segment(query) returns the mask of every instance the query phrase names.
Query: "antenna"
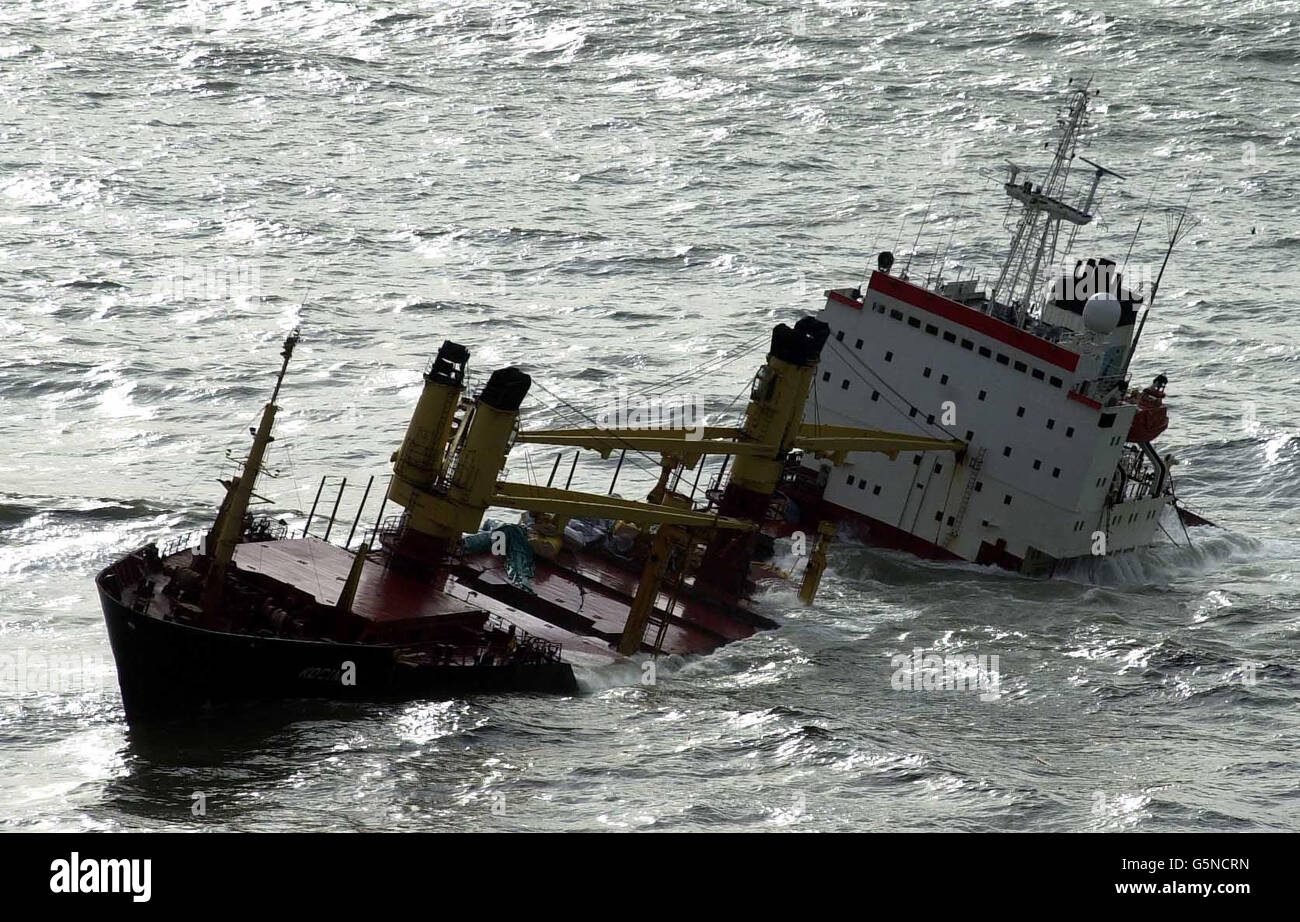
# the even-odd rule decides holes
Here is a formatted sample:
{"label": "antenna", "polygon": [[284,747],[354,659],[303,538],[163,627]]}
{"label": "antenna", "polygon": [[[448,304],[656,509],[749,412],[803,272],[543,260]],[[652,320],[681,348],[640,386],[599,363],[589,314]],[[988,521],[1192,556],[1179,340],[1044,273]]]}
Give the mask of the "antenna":
{"label": "antenna", "polygon": [[915,254],[921,235],[928,220],[928,216],[930,212],[935,192],[933,187],[932,191],[920,224],[917,233],[912,250],[909,253],[907,261],[904,265],[900,275],[905,278],[912,258]]}
{"label": "antenna", "polygon": [[[907,214],[907,208],[905,207],[900,218],[900,223],[896,240],[893,250],[896,252],[901,241],[903,230],[905,226]],[[914,198],[920,182],[919,177],[908,198],[909,205]]]}
{"label": "antenna", "polygon": [[[955,234],[956,229],[965,210],[964,203],[958,203],[957,213],[953,215],[950,233],[941,256],[936,255],[939,259],[939,266],[934,278],[934,288],[938,289],[938,284],[942,281],[942,277]],[[930,270],[927,269],[927,287],[930,287],[929,282]],[[961,273],[959,270],[957,282],[959,282]],[[933,258],[930,269],[933,269]]]}
{"label": "antenna", "polygon": [[[1093,181],[1086,198],[1080,210],[1091,217],[1091,209],[1096,198],[1096,193],[1100,182],[1103,176],[1112,176],[1122,181],[1126,181],[1123,176],[1086,158],[1079,156],[1080,160],[1094,168]],[[1071,251],[1081,225],[1075,224],[1072,229],[1065,248],[1067,253]]]}
{"label": "antenna", "polygon": [[1020,327],[1031,313],[1039,288],[1041,267],[1054,264],[1062,220],[1076,226],[1091,222],[1091,215],[1067,204],[1062,200],[1081,134],[1088,122],[1089,80],[1076,84],[1072,78],[1068,114],[1058,120],[1059,129],[1052,160],[1041,183],[1036,185],[1027,180],[1018,186],[1015,181],[1021,171],[1017,164],[1011,164],[1011,181],[1004,183],[1004,190],[1011,199],[1020,203],[1022,209],[1006,256],[989,298],[989,309],[994,310],[999,305],[1008,312],[1014,324]]}
{"label": "antenna", "polygon": [[[1168,235],[1168,244],[1162,265],[1154,282],[1141,319],[1134,334],[1133,340],[1125,359],[1120,375],[1121,379],[1127,376],[1128,370],[1144,328],[1150,310],[1172,253],[1177,244],[1200,223],[1200,219],[1190,214],[1188,209],[1192,188],[1195,184],[1195,178],[1189,187],[1187,200],[1178,210],[1178,217]],[[1173,209],[1165,213],[1167,221],[1171,220]]]}
{"label": "antenna", "polygon": [[1146,211],[1149,210],[1158,182],[1152,188],[1147,201],[1139,218],[1129,245],[1121,271],[1126,273],[1130,256],[1144,221]]}

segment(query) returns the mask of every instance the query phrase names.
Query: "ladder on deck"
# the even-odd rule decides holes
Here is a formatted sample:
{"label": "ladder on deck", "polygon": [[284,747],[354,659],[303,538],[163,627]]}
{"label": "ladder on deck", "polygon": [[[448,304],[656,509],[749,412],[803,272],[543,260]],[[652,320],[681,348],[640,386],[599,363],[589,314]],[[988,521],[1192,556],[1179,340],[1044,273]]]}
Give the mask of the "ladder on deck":
{"label": "ladder on deck", "polygon": [[946,537],[945,544],[949,544],[958,537],[982,466],[986,452],[986,448],[981,448],[971,460],[968,466],[968,477],[953,524]]}
{"label": "ladder on deck", "polygon": [[657,607],[652,607],[651,613],[647,621],[647,634],[652,626],[655,626],[655,638],[652,645],[651,655],[655,660],[660,655],[667,630],[674,616],[681,590],[686,577],[687,561],[689,554],[689,547],[677,549],[675,553],[677,565],[676,577],[669,594],[669,601],[666,608],[662,613]]}

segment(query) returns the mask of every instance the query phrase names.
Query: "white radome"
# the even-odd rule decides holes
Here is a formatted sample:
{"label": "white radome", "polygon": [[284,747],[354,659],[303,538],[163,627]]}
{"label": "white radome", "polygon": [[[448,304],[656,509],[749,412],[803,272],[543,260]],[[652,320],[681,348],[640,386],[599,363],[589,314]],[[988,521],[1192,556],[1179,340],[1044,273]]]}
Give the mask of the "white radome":
{"label": "white radome", "polygon": [[1082,316],[1084,325],[1091,333],[1108,334],[1117,328],[1123,311],[1120,302],[1105,292],[1092,295],[1087,301],[1084,307]]}

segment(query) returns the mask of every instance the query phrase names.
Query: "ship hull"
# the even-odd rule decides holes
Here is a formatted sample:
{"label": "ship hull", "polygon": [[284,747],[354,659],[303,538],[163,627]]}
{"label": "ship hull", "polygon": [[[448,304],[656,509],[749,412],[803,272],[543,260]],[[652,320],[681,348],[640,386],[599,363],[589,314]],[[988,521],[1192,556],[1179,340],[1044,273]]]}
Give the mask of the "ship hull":
{"label": "ship hull", "polygon": [[399,661],[399,649],[391,646],[310,641],[217,632],[144,615],[128,608],[103,585],[103,572],[96,583],[118,675],[126,719],[133,725],[183,716],[226,703],[261,700],[322,699],[345,701],[392,701],[445,698],[474,693],[525,692],[568,694],[578,689],[571,665],[561,662],[530,664],[410,664]]}
{"label": "ship hull", "polygon": [[1010,571],[1026,572],[1025,559],[986,543],[975,558],[968,559],[921,537],[857,511],[828,502],[812,494],[787,488],[786,495],[798,505],[801,514],[797,524],[790,524],[781,530],[788,532],[796,530],[812,533],[822,521],[835,522],[839,527],[843,537],[871,547],[901,551],[923,559],[947,562],[971,562],[983,565],[994,565]]}
{"label": "ship hull", "polygon": [[1063,561],[1131,550],[1155,544],[1161,517],[1172,501],[1162,460],[1148,443],[1138,447],[1125,441],[1138,406],[1117,395],[1095,400],[1099,355],[1075,352],[945,296],[877,270],[865,290],[831,290],[820,318],[836,331],[821,364],[805,423],[887,430],[903,421],[924,436],[962,440],[967,450],[957,455],[934,451],[852,453],[838,462],[806,452],[787,474],[799,485],[789,494],[804,508],[825,504],[824,518],[863,522],[866,543],[899,548],[926,558],[957,559],[1035,574],[1049,573]]}

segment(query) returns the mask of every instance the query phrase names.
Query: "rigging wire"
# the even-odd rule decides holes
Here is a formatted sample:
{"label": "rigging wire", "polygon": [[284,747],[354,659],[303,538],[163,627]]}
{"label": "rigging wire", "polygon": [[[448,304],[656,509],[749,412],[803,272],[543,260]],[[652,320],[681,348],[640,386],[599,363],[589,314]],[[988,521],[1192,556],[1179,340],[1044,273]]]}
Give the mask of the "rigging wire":
{"label": "rigging wire", "polygon": [[[866,384],[872,384],[854,368],[853,364],[858,365],[869,373],[879,382],[880,386],[887,390],[909,409],[921,414],[922,408],[910,402],[895,389],[877,372],[840,342],[836,340],[831,340],[832,345],[848,355],[850,359],[849,370],[857,376],[859,380]],[[888,405],[897,412],[906,417],[910,423],[928,435],[927,427],[937,428],[951,439],[960,439],[940,423],[920,422],[916,416],[907,414],[900,408],[887,401]],[[926,419],[932,414],[926,413]]]}

